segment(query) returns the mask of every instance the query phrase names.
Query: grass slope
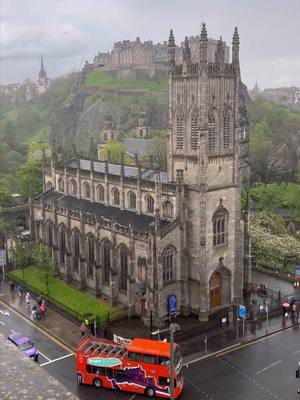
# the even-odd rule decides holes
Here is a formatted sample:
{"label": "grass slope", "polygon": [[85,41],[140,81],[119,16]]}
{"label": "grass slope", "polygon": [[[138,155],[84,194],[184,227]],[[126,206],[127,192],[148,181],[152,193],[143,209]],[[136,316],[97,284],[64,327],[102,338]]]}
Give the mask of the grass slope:
{"label": "grass slope", "polygon": [[119,80],[114,78],[112,74],[108,72],[104,72],[96,69],[86,75],[85,80],[85,85],[90,86],[97,86],[105,88],[116,89],[124,89],[143,90],[147,90],[155,92],[168,89],[168,83],[166,79],[157,82],[148,80]]}
{"label": "grass slope", "polygon": [[[108,313],[116,310],[108,306],[108,305],[89,295],[74,289],[58,279],[54,279],[49,288],[50,298],[61,304],[74,313],[74,315],[82,316],[87,313],[92,314],[94,318],[98,315],[103,318]],[[25,285],[28,284],[35,290],[43,294],[46,294],[46,289],[45,284],[41,281],[36,269],[37,268],[32,267],[25,268]],[[14,277],[23,281],[22,276],[22,270],[16,270],[9,273]]]}

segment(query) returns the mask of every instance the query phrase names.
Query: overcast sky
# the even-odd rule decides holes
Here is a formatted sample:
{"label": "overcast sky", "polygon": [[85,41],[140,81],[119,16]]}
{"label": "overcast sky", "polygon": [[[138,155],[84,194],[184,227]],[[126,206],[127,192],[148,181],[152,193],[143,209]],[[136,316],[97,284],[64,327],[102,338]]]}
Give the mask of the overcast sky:
{"label": "overcast sky", "polygon": [[238,26],[240,35],[240,54],[243,80],[250,89],[257,82],[261,88],[300,85],[300,37],[299,33],[300,15],[300,0],[0,0],[1,14],[0,51],[1,60],[0,83],[19,82],[27,78],[36,79],[39,69],[41,51],[44,56],[45,69],[51,78],[80,68],[86,58],[91,62],[96,52],[111,50],[114,41],[127,39],[134,40],[137,35],[142,41],[150,39],[157,43],[167,39],[169,29],[173,28],[177,45],[187,36],[198,34],[201,22],[206,21],[209,37],[217,38],[221,35],[230,45],[234,26]]}

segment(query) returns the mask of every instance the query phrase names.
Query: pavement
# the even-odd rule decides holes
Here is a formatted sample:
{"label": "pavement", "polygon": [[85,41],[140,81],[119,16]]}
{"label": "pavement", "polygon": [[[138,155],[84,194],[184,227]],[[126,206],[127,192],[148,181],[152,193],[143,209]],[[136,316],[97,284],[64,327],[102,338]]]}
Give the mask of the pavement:
{"label": "pavement", "polygon": [[[249,323],[245,323],[244,328],[241,321],[237,332],[236,327],[220,327],[212,330],[201,332],[201,327],[203,327],[195,317],[192,316],[186,319],[179,319],[182,330],[175,340],[181,346],[184,357],[188,361],[212,354],[230,346],[246,341],[251,341],[271,333],[287,328],[295,323],[289,319],[284,319],[280,316],[271,318],[267,321],[257,321]],[[0,288],[0,308],[1,302],[9,306],[34,323],[61,343],[74,351],[81,339],[81,333],[79,329],[79,323],[76,323],[48,306],[46,316],[39,320],[33,320],[31,314],[31,308],[26,304],[25,297],[25,293],[19,296],[16,289],[11,293],[8,282],[2,282]],[[116,321],[109,325],[109,334],[114,333],[125,338],[140,337],[150,337],[149,329],[146,328],[138,318],[130,320]],[[184,333],[192,330],[194,329],[193,336]],[[37,301],[33,298],[31,301],[31,306]],[[103,337],[103,330],[98,333]],[[199,331],[195,330],[199,324]],[[210,329],[206,323],[205,328]]]}

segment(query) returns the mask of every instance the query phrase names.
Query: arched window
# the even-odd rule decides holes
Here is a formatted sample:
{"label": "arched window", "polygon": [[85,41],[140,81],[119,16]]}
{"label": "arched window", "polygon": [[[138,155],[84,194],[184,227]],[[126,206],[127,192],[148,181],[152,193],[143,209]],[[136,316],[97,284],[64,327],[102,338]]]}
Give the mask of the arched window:
{"label": "arched window", "polygon": [[176,118],[176,148],[179,149],[183,149],[184,144],[183,125],[183,117],[182,113],[178,112]]}
{"label": "arched window", "polygon": [[104,189],[103,185],[99,184],[97,187],[97,199],[99,202],[103,202],[104,200]]}
{"label": "arched window", "polygon": [[120,253],[120,289],[126,291],[127,291],[127,286],[128,266],[128,254],[127,249],[125,245],[121,245],[119,253]]}
{"label": "arched window", "polygon": [[228,108],[224,110],[223,125],[223,146],[225,150],[229,149],[230,148],[231,136],[231,116],[230,109]]}
{"label": "arched window", "polygon": [[48,181],[46,185],[46,191],[48,191],[52,189],[53,187],[52,182],[50,181]]}
{"label": "arched window", "polygon": [[66,235],[65,228],[62,226],[60,230],[59,236],[59,240],[60,246],[59,245],[60,251],[60,263],[63,264],[65,263],[66,247]]}
{"label": "arched window", "polygon": [[80,247],[80,235],[79,231],[75,230],[73,234],[73,245],[74,249],[73,264],[73,269],[76,271],[78,271],[79,267]]}
{"label": "arched window", "polygon": [[208,150],[211,152],[216,150],[216,138],[215,119],[215,112],[213,108],[209,113],[208,118]]}
{"label": "arched window", "polygon": [[77,196],[77,183],[75,179],[71,179],[70,182],[70,189],[71,195]]}
{"label": "arched window", "polygon": [[53,246],[53,226],[51,222],[49,222],[48,227],[48,244],[49,248],[52,248]]}
{"label": "arched window", "polygon": [[113,204],[116,205],[120,205],[120,193],[118,188],[114,187],[112,190]]}
{"label": "arched window", "polygon": [[224,207],[222,203],[222,199],[220,199],[220,202],[218,207],[214,213],[213,216],[212,220],[213,224],[213,245],[216,246],[220,245],[227,244],[227,240],[228,220],[229,215],[228,210]]}
{"label": "arched window", "polygon": [[129,208],[132,209],[136,209],[136,194],[134,192],[130,191],[128,194],[129,202]]}
{"label": "arched window", "polygon": [[164,200],[163,207],[163,216],[168,217],[173,217],[173,205],[169,200],[168,198],[165,202]]}
{"label": "arched window", "polygon": [[59,178],[58,181],[58,190],[62,192],[64,191],[64,182],[63,178]]}
{"label": "arched window", "polygon": [[163,283],[166,283],[175,279],[175,251],[172,247],[168,247],[163,251],[162,256],[163,277]]}
{"label": "arched window", "polygon": [[83,187],[83,194],[85,198],[90,198],[90,184],[88,182],[84,182]]}
{"label": "arched window", "polygon": [[154,199],[151,195],[147,195],[145,198],[146,202],[146,208],[147,212],[152,213],[154,213]]}
{"label": "arched window", "polygon": [[111,257],[111,244],[109,240],[107,239],[103,241],[102,248],[102,257],[103,277],[103,282],[104,284],[108,284],[110,280]]}
{"label": "arched window", "polygon": [[93,236],[89,234],[88,239],[88,259],[87,272],[88,276],[93,276],[93,273],[95,261],[95,240]]}
{"label": "arched window", "polygon": [[191,117],[191,149],[193,150],[197,150],[198,148],[198,137],[199,139],[198,130],[198,117],[197,110],[194,109],[192,112]]}

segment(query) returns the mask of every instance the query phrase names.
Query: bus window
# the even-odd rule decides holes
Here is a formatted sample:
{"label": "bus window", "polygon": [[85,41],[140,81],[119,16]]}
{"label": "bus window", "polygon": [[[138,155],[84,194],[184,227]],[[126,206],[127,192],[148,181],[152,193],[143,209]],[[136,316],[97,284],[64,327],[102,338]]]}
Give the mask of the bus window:
{"label": "bus window", "polygon": [[128,355],[128,360],[135,361],[142,361],[142,354],[134,352],[129,352]]}
{"label": "bus window", "polygon": [[105,368],[101,367],[99,367],[87,364],[86,367],[86,371],[89,373],[99,375],[105,375]]}
{"label": "bus window", "polygon": [[163,366],[167,366],[170,365],[170,359],[168,357],[158,356],[158,364]]}
{"label": "bus window", "polygon": [[156,356],[147,354],[143,354],[143,361],[146,363],[153,364],[157,364],[157,360]]}
{"label": "bus window", "polygon": [[127,375],[126,371],[120,370],[115,370],[115,379],[122,379],[127,378]]}
{"label": "bus window", "polygon": [[105,368],[106,376],[109,378],[113,378],[113,369],[111,368]]}

